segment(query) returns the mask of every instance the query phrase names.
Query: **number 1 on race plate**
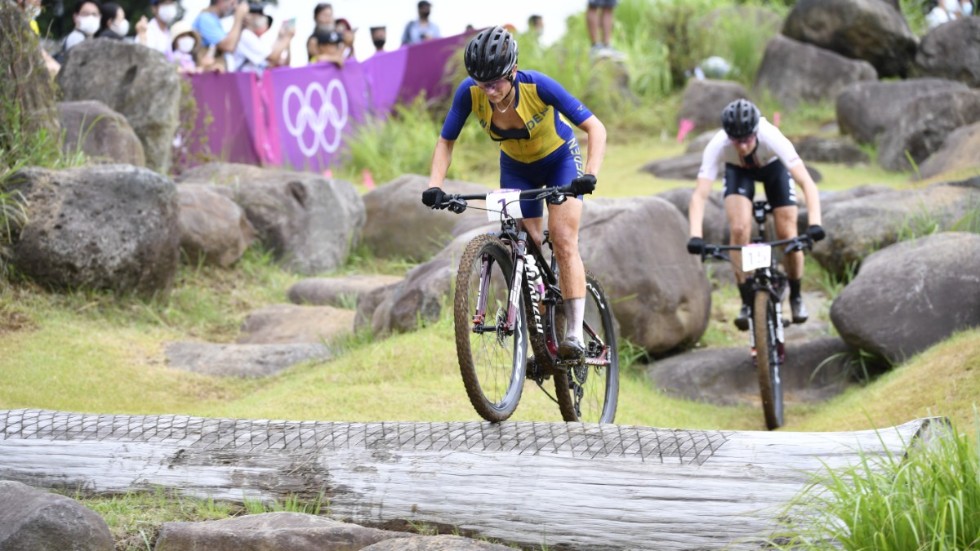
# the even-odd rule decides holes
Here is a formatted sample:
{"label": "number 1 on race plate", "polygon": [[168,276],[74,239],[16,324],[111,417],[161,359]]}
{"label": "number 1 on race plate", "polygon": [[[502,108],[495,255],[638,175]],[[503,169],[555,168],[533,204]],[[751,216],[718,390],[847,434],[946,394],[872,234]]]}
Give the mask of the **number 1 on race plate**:
{"label": "number 1 on race plate", "polygon": [[523,217],[520,207],[520,196],[521,190],[505,188],[489,192],[486,201],[488,219],[492,222],[500,221],[501,212],[514,219],[520,219]]}
{"label": "number 1 on race plate", "polygon": [[743,246],[741,250],[741,255],[742,271],[746,272],[771,266],[772,247],[768,245],[756,244]]}

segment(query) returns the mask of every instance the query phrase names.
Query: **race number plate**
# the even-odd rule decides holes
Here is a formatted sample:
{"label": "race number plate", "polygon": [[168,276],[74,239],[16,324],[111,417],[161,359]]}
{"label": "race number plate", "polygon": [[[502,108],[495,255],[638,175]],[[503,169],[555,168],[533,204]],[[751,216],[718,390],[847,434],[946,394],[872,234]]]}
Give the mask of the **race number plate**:
{"label": "race number plate", "polygon": [[520,196],[521,190],[515,189],[498,189],[487,194],[487,209],[488,219],[492,222],[500,221],[501,213],[506,213],[507,216],[516,219],[521,219],[522,215],[520,207]]}
{"label": "race number plate", "polygon": [[751,245],[743,246],[741,250],[741,255],[742,271],[749,272],[761,268],[771,267],[772,247],[768,245],[756,244]]}

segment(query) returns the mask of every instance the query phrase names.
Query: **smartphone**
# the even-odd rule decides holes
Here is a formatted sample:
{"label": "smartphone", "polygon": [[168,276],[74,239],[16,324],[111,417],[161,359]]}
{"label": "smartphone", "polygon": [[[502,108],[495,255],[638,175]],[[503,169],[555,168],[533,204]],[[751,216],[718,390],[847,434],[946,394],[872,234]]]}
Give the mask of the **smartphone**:
{"label": "smartphone", "polygon": [[283,25],[290,28],[295,28],[296,20],[295,16],[294,18],[291,18],[284,21]]}

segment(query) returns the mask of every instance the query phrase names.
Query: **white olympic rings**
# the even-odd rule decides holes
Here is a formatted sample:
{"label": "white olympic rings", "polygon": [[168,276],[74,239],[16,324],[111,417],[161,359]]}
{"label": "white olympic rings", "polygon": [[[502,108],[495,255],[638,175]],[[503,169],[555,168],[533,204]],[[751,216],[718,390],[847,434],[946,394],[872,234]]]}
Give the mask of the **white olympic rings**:
{"label": "white olympic rings", "polygon": [[[307,85],[305,92],[297,85],[289,85],[283,96],[282,109],[283,119],[287,130],[295,138],[301,150],[306,157],[313,157],[321,149],[327,153],[334,153],[341,144],[342,130],[347,125],[348,113],[348,97],[343,85],[338,79],[332,79],[325,90],[318,81]],[[300,107],[295,113],[290,113],[290,103],[293,96],[297,97]],[[321,101],[318,111],[313,108],[312,103],[315,94]],[[308,130],[312,131],[312,144],[307,144]],[[327,136],[328,126],[333,128],[333,136]],[[334,99],[338,100],[335,104]]]}

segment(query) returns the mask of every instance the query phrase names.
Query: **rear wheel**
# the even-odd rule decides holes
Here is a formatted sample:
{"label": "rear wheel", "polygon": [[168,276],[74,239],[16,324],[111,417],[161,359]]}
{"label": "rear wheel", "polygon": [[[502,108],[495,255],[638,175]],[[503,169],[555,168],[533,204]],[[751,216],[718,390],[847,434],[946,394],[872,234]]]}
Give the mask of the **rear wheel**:
{"label": "rear wheel", "polygon": [[[500,422],[512,415],[520,400],[524,382],[527,347],[526,316],[523,304],[518,305],[514,327],[507,329],[506,324],[510,286],[512,282],[513,267],[510,249],[494,235],[481,235],[468,244],[462,256],[457,275],[454,305],[455,338],[461,374],[467,394],[476,411],[487,421]],[[478,312],[478,301],[481,291],[485,299],[485,310]]]}
{"label": "rear wheel", "polygon": [[599,283],[590,273],[586,276],[586,297],[583,336],[586,351],[584,363],[572,367],[556,368],[554,377],[558,402],[563,419],[569,422],[612,423],[615,417],[618,401],[619,377],[618,351],[612,312]]}
{"label": "rear wheel", "polygon": [[754,336],[756,348],[756,366],[766,426],[770,431],[783,425],[783,396],[780,377],[781,357],[777,335],[777,321],[775,302],[767,290],[760,290],[755,293],[753,316]]}

